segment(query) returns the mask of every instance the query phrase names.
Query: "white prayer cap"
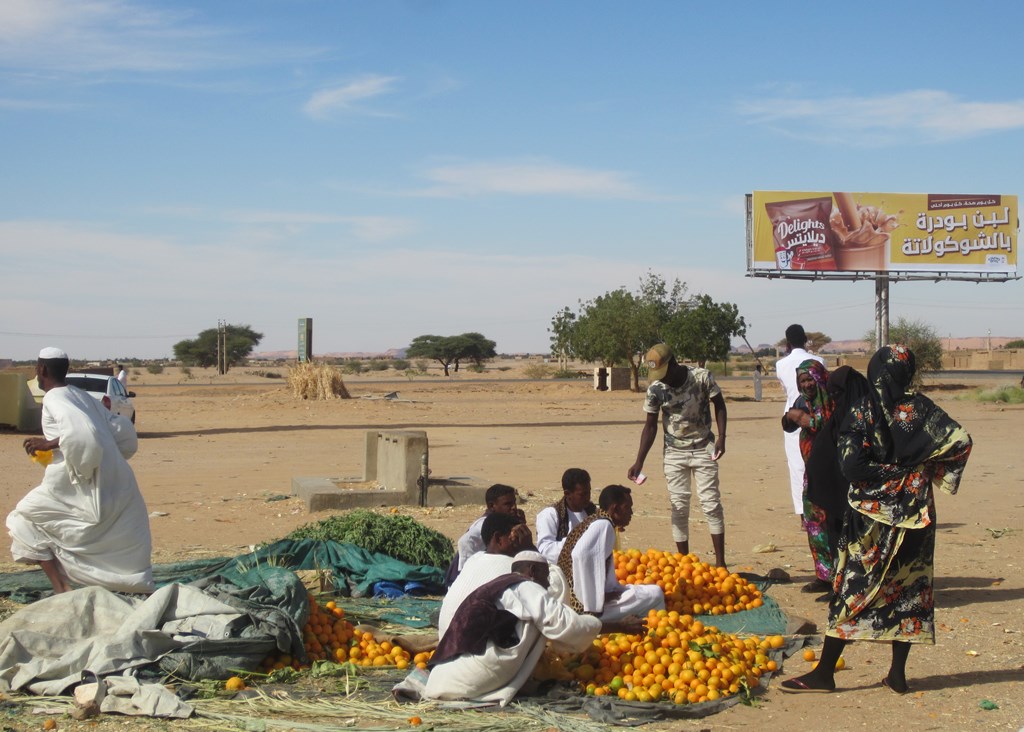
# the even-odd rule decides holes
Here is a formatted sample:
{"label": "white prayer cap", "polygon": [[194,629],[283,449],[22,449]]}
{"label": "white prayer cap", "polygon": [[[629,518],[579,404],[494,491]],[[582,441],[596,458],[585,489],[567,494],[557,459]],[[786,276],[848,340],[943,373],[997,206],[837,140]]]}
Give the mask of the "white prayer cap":
{"label": "white prayer cap", "polygon": [[536,551],[524,550],[516,554],[513,558],[513,563],[518,562],[524,562],[548,564],[548,560],[543,555]]}
{"label": "white prayer cap", "polygon": [[58,348],[52,347],[45,347],[40,352],[38,358],[42,360],[59,359],[69,360],[69,358],[66,352]]}

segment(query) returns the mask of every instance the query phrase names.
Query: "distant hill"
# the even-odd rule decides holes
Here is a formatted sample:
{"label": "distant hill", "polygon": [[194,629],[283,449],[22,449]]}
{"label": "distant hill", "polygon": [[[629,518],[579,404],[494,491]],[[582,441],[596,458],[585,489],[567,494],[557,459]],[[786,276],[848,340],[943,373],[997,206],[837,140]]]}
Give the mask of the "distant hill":
{"label": "distant hill", "polygon": [[[975,336],[976,337],[941,338],[942,346],[945,351],[968,350],[983,350],[989,347],[989,336]],[[868,342],[858,339],[853,340],[835,340],[822,347],[821,352],[830,354],[866,352],[873,349]],[[1011,341],[1024,339],[1022,336],[991,336],[991,348],[996,349],[1001,348]],[[750,353],[745,344],[735,348],[734,353]],[[756,348],[760,350],[767,348],[775,348],[774,344],[759,344]]]}

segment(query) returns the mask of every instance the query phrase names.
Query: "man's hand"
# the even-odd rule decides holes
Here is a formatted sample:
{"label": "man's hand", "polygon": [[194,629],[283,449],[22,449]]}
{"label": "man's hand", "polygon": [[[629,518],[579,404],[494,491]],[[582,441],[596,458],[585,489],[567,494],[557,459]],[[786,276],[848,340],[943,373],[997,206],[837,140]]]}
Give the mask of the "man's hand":
{"label": "man's hand", "polygon": [[640,635],[644,633],[645,627],[645,620],[635,615],[628,615],[617,621],[606,621],[602,623],[602,634],[615,633],[623,633],[631,635]]}
{"label": "man's hand", "polygon": [[726,450],[725,446],[726,440],[724,435],[719,435],[716,439],[714,447],[714,451],[712,457],[713,460],[717,461],[724,455]]}
{"label": "man's hand", "polygon": [[643,465],[643,461],[638,461],[628,468],[627,473],[627,478],[630,480],[635,482],[636,478],[642,471]]}
{"label": "man's hand", "polygon": [[38,451],[42,451],[56,449],[59,445],[59,440],[48,440],[44,437],[36,437],[26,438],[23,443],[23,447],[28,455],[33,455]]}

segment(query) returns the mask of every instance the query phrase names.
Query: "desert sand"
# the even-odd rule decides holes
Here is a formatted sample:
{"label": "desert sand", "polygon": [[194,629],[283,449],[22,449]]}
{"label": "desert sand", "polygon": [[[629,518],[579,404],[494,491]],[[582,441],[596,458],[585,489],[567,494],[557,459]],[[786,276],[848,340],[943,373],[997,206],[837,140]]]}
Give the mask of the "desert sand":
{"label": "desert sand", "polygon": [[[592,474],[595,492],[608,483],[622,483],[635,456],[643,417],[641,393],[595,391],[590,381],[523,380],[520,363],[510,362],[508,370],[406,378],[376,374],[345,377],[353,399],[310,403],[292,397],[283,379],[268,379],[242,367],[221,376],[195,369],[188,379],[174,368],[156,376],[133,368],[129,385],[136,393],[141,450],[131,461],[151,512],[165,514],[151,518],[155,562],[242,553],[252,544],[282,537],[295,527],[324,516],[308,513],[300,499],[268,500],[290,493],[293,476],[360,477],[365,430],[409,427],[427,430],[434,476],[473,476],[518,487],[529,519],[560,496],[559,477],[566,467],[582,466]],[[907,666],[912,692],[900,697],[879,685],[888,665],[888,646],[856,643],[844,653],[848,668],[836,676],[839,692],[829,695],[783,695],[776,684],[753,706],[738,706],[710,719],[653,726],[649,729],[730,729],[751,728],[852,730],[897,725],[905,729],[1021,729],[1024,725],[1024,464],[1021,451],[1024,405],[982,404],[968,397],[976,386],[1017,383],[1015,374],[978,381],[948,373],[929,382],[929,394],[971,432],[976,445],[958,496],[938,496],[939,528],[936,557],[937,645],[914,648]],[[762,574],[777,566],[790,573],[794,582],[770,590],[785,611],[825,627],[826,606],[798,589],[813,577],[806,542],[790,505],[780,425],[783,396],[774,379],[765,378],[765,400],[755,403],[749,378],[723,378],[729,416],[727,452],[720,463],[730,568]],[[623,540],[625,547],[672,549],[660,452],[656,446],[644,467],[650,480],[634,489],[636,515]],[[38,480],[40,470],[20,449],[24,435],[0,432],[0,509],[5,515]],[[400,509],[455,539],[480,512],[478,507],[423,509],[411,506]],[[691,549],[707,560],[713,555],[697,506],[691,518]],[[810,664],[796,657],[787,661],[781,678],[805,672]],[[18,571],[5,544],[0,549],[0,571]],[[987,712],[978,705],[987,699],[999,707]],[[759,554],[754,547],[773,544],[777,550]],[[399,400],[372,399],[396,390]]]}

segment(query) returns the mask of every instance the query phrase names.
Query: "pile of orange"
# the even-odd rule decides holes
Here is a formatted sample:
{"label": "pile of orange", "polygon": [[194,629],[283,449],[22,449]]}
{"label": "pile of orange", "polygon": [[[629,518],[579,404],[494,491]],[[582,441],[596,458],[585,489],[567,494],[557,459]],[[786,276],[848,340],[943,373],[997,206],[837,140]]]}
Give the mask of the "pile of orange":
{"label": "pile of orange", "polygon": [[[310,661],[329,660],[341,663],[350,661],[361,666],[396,666],[400,669],[406,669],[410,663],[410,654],[402,648],[387,641],[377,642],[372,633],[357,633],[353,625],[345,617],[344,609],[331,600],[321,607],[311,593],[308,598],[310,617],[303,628],[304,648]],[[267,657],[261,665],[261,671],[267,672],[288,667],[298,670],[305,668],[300,659],[285,654],[275,653]]]}
{"label": "pile of orange", "polygon": [[763,604],[761,592],[750,582],[724,568],[712,566],[700,561],[692,554],[687,555],[650,549],[644,552],[634,548],[621,552],[615,552],[615,570],[618,580],[624,584],[656,584],[664,590],[667,609],[681,614],[704,615],[730,614],[759,607]]}
{"label": "pile of orange", "polygon": [[783,636],[740,638],[704,624],[690,615],[674,611],[662,610],[649,612],[646,635],[611,634],[598,637],[569,670],[587,694],[599,696],[613,694],[630,701],[655,702],[665,699],[680,704],[713,701],[757,685],[762,673],[777,671],[777,663],[769,657],[770,652],[783,646]]}

